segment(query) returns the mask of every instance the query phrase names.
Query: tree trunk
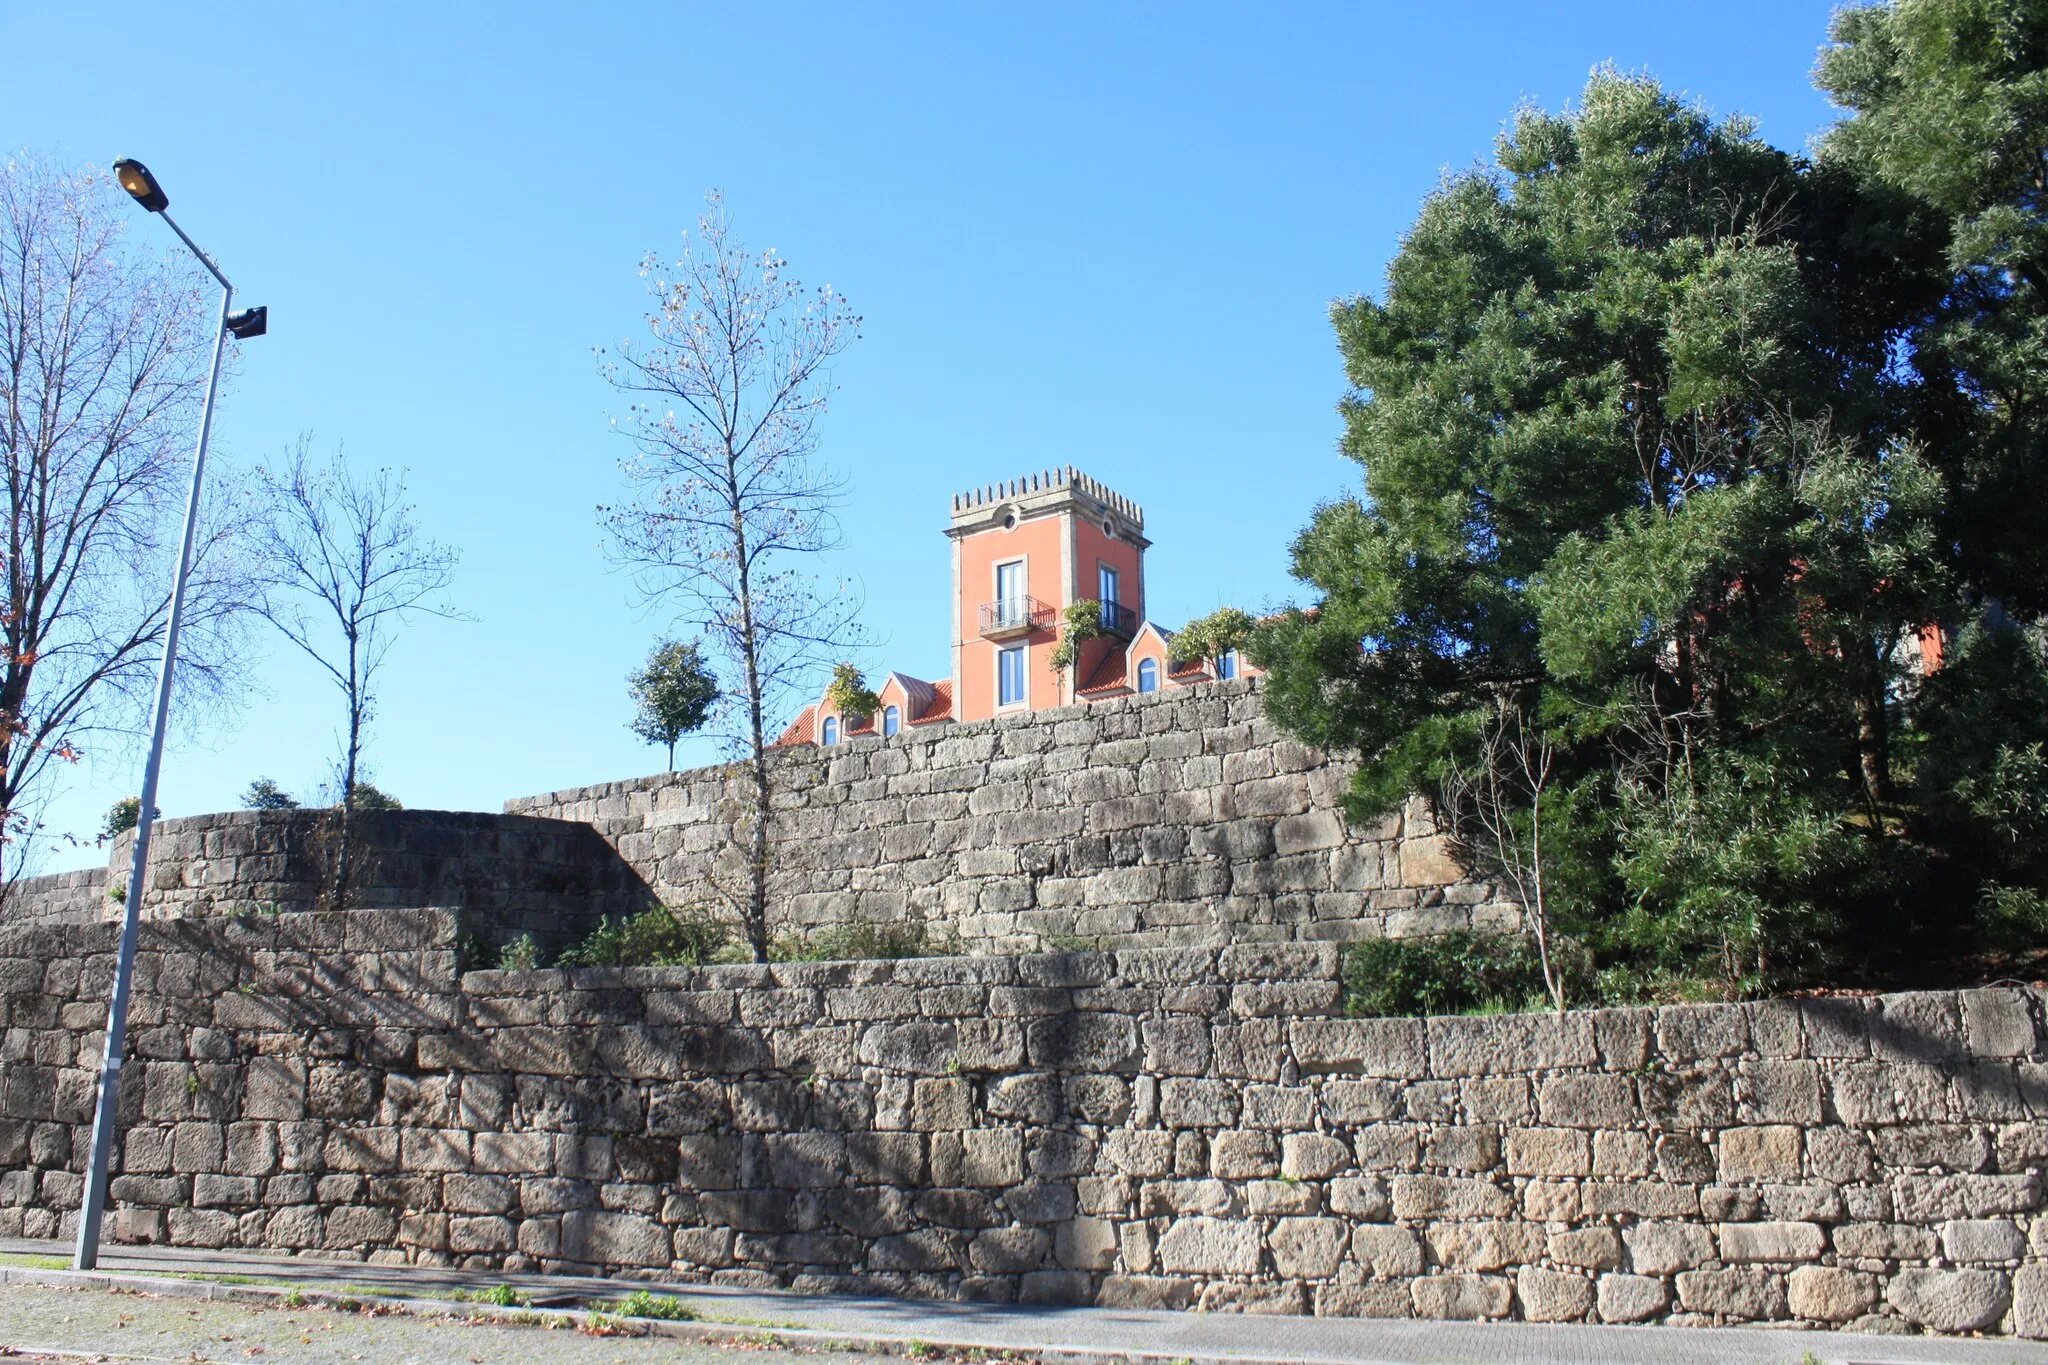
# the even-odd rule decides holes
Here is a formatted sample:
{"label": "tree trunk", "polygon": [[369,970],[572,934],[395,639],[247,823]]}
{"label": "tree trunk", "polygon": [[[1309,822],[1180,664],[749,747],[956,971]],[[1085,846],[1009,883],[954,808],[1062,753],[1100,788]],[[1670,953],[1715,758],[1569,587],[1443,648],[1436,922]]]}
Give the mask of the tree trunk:
{"label": "tree trunk", "polygon": [[1858,697],[1855,707],[1858,725],[1858,756],[1860,777],[1874,820],[1881,820],[1881,810],[1892,802],[1893,793],[1888,754],[1888,724],[1882,697],[1866,696]]}
{"label": "tree trunk", "polygon": [[742,649],[748,713],[753,812],[748,851],[748,887],[743,926],[756,963],[768,962],[767,889],[769,823],[772,810],[762,700],[763,690],[751,596],[751,578],[747,536],[737,472],[737,454],[729,437],[727,441],[728,492],[736,554]]}
{"label": "tree trunk", "polygon": [[348,730],[341,797],[339,850],[337,859],[334,892],[334,906],[338,910],[347,908],[353,873],[353,801],[357,775],[363,715],[363,689],[357,680],[358,642],[354,631],[348,637],[349,686],[347,695],[348,709]]}

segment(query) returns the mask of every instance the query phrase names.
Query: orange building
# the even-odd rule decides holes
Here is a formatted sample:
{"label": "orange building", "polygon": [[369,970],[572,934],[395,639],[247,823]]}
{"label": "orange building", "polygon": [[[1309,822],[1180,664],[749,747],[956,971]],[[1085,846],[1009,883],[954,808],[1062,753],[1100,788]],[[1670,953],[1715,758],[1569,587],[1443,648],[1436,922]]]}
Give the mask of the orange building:
{"label": "orange building", "polygon": [[[892,671],[877,691],[882,707],[872,718],[842,717],[825,697],[807,706],[778,742],[833,744],[843,739],[956,720],[966,721],[1196,683],[1251,670],[1232,656],[1214,665],[1200,661],[1175,666],[1169,657],[1172,634],[1146,619],[1144,553],[1148,545],[1142,507],[1077,470],[1065,467],[955,495],[946,532],[952,546],[952,636],[950,677],[930,682]],[[1093,600],[1099,634],[1082,642],[1074,668],[1057,669],[1051,659],[1065,629],[1067,608]]]}

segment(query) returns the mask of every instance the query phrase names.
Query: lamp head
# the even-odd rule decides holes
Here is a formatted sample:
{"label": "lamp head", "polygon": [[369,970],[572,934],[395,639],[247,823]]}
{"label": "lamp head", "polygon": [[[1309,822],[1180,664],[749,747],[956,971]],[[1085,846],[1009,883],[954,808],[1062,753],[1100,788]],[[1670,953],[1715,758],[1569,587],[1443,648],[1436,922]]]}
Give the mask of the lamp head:
{"label": "lamp head", "polygon": [[239,340],[247,340],[265,335],[267,330],[267,306],[260,306],[231,313],[225,321],[226,329]]}
{"label": "lamp head", "polygon": [[121,187],[148,211],[159,213],[167,210],[169,199],[155,178],[144,164],[132,159],[121,159],[114,163],[113,169]]}

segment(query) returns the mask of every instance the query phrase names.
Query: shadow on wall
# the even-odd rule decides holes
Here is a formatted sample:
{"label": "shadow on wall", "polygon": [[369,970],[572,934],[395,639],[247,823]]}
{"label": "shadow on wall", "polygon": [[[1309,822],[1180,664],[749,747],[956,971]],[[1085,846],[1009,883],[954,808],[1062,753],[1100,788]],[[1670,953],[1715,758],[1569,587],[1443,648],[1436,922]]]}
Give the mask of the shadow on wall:
{"label": "shadow on wall", "polygon": [[[242,811],[163,821],[155,827],[142,913],[151,920],[234,918],[314,911],[441,908],[465,912],[469,932],[486,947],[498,947],[525,933],[549,953],[581,938],[605,915],[628,916],[654,903],[653,891],[587,823],[477,812],[417,810],[357,812],[353,820],[358,846],[352,883],[338,906],[332,883],[339,831],[335,811]],[[23,880],[9,889],[0,916],[5,923],[70,923],[118,917],[134,840],[130,833],[113,842],[107,871]]]}

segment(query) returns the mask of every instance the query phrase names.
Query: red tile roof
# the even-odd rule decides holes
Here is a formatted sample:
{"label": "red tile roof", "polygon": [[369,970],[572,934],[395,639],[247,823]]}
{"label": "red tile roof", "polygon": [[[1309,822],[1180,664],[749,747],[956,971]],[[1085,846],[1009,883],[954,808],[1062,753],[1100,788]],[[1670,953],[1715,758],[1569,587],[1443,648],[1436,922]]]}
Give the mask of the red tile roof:
{"label": "red tile roof", "polygon": [[817,706],[813,704],[805,707],[785,731],[775,742],[774,747],[814,742]]}
{"label": "red tile roof", "polygon": [[1123,649],[1112,649],[1103,659],[1084,684],[1077,689],[1078,695],[1085,696],[1108,695],[1129,690],[1127,671],[1127,651]]}
{"label": "red tile roof", "polygon": [[951,719],[953,715],[952,679],[941,679],[929,684],[930,700],[925,709],[911,718],[909,723],[913,725],[927,724]]}

